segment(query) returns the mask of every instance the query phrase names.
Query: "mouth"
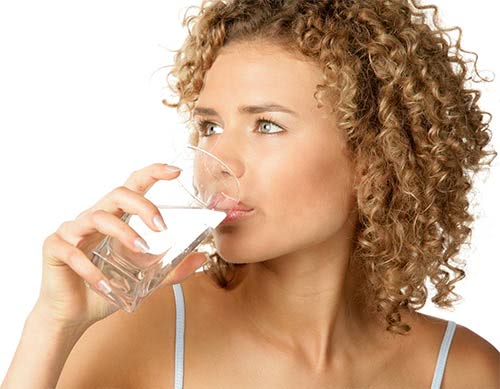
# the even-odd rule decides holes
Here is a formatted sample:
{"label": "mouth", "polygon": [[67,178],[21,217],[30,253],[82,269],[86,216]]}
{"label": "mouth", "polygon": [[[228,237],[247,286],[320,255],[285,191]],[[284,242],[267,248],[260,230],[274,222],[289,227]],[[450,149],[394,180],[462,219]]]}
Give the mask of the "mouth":
{"label": "mouth", "polygon": [[254,209],[250,209],[246,210],[234,208],[227,212],[226,218],[219,224],[222,225],[230,223],[234,223],[244,219],[246,219],[251,216],[255,213]]}
{"label": "mouth", "polygon": [[231,197],[222,192],[214,194],[210,200],[208,205],[208,209],[212,209],[230,212],[247,212],[253,210],[253,208],[247,206],[247,205],[240,201],[238,203]]}

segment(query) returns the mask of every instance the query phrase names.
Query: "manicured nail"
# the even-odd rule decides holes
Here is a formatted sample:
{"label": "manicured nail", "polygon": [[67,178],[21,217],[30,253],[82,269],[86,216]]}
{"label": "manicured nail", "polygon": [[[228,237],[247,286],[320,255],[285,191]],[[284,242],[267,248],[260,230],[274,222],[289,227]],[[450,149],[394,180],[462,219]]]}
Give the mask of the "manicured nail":
{"label": "manicured nail", "polygon": [[182,171],[182,169],[174,166],[167,165],[165,168],[168,172],[175,172]]}
{"label": "manicured nail", "polygon": [[134,242],[134,245],[140,250],[144,253],[147,253],[150,249],[146,242],[142,239],[141,238],[137,238]]}
{"label": "manicured nail", "polygon": [[160,215],[155,215],[154,219],[153,217],[153,222],[156,227],[161,231],[165,231],[167,228],[163,220]]}
{"label": "manicured nail", "polygon": [[100,280],[97,285],[100,290],[106,294],[112,293],[111,292],[112,290],[108,283],[104,280]]}

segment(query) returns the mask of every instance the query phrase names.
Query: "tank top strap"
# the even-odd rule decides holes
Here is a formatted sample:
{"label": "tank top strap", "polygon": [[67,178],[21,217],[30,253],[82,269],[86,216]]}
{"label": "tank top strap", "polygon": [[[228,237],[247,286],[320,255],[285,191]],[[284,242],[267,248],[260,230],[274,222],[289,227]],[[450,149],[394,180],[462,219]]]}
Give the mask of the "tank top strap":
{"label": "tank top strap", "polygon": [[445,368],[449,350],[456,327],[456,322],[449,320],[446,329],[441,345],[439,353],[432,383],[431,389],[440,389],[441,384]]}
{"label": "tank top strap", "polygon": [[176,325],[175,348],[175,374],[174,389],[182,389],[183,387],[184,354],[184,342],[185,312],[183,291],[181,284],[173,284],[176,309]]}

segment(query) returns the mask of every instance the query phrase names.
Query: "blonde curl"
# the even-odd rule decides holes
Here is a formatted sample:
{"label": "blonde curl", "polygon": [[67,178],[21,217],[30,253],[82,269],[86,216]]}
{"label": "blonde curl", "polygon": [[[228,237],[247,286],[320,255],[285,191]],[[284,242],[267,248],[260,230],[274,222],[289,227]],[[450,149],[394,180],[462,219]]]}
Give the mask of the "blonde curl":
{"label": "blonde curl", "polygon": [[[462,298],[454,292],[455,284],[464,278],[463,262],[458,257],[460,248],[469,241],[473,216],[469,209],[468,195],[472,186],[473,175],[492,162],[497,152],[485,150],[492,137],[488,126],[492,115],[479,109],[480,91],[466,88],[466,84],[476,72],[477,54],[471,76],[460,44],[462,30],[458,27],[446,29],[439,25],[436,6],[405,0],[236,0],[232,1],[204,1],[200,7],[188,7],[183,19],[188,35],[182,47],[176,51],[172,68],[167,77],[168,85],[178,98],[177,103],[163,100],[163,104],[187,115],[186,124],[192,124],[194,107],[202,87],[205,74],[216,58],[219,50],[230,42],[268,42],[278,45],[292,54],[315,61],[323,70],[324,80],[314,95],[320,105],[328,107],[337,119],[336,126],[345,132],[349,151],[360,173],[357,188],[358,223],[350,263],[360,269],[363,285],[359,287],[359,297],[371,312],[383,315],[387,324],[386,329],[394,333],[407,334],[412,328],[401,320],[401,310],[415,311],[424,306],[428,293],[425,282],[428,277],[437,291],[432,300],[438,307],[447,308]],[[230,288],[238,269],[246,265],[227,263],[214,249],[203,271],[210,275],[219,287]],[[457,42],[452,44],[448,32],[456,29],[460,32]],[[198,144],[197,132],[193,129],[189,138],[191,144]],[[433,28],[428,21],[425,12],[433,9]],[[193,8],[199,11],[192,15],[187,14]]]}

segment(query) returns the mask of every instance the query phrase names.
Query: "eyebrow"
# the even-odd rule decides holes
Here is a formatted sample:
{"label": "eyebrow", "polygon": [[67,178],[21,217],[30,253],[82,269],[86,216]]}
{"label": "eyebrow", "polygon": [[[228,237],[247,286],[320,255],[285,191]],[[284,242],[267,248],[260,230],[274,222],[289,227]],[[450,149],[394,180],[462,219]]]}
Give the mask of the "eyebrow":
{"label": "eyebrow", "polygon": [[[238,109],[239,112],[245,114],[256,114],[266,112],[281,112],[288,113],[294,116],[299,116],[296,112],[276,103],[267,103],[265,104],[257,105],[253,105],[239,106]],[[218,114],[213,108],[203,107],[198,107],[194,108],[194,115],[198,114],[210,116],[218,116]]]}

